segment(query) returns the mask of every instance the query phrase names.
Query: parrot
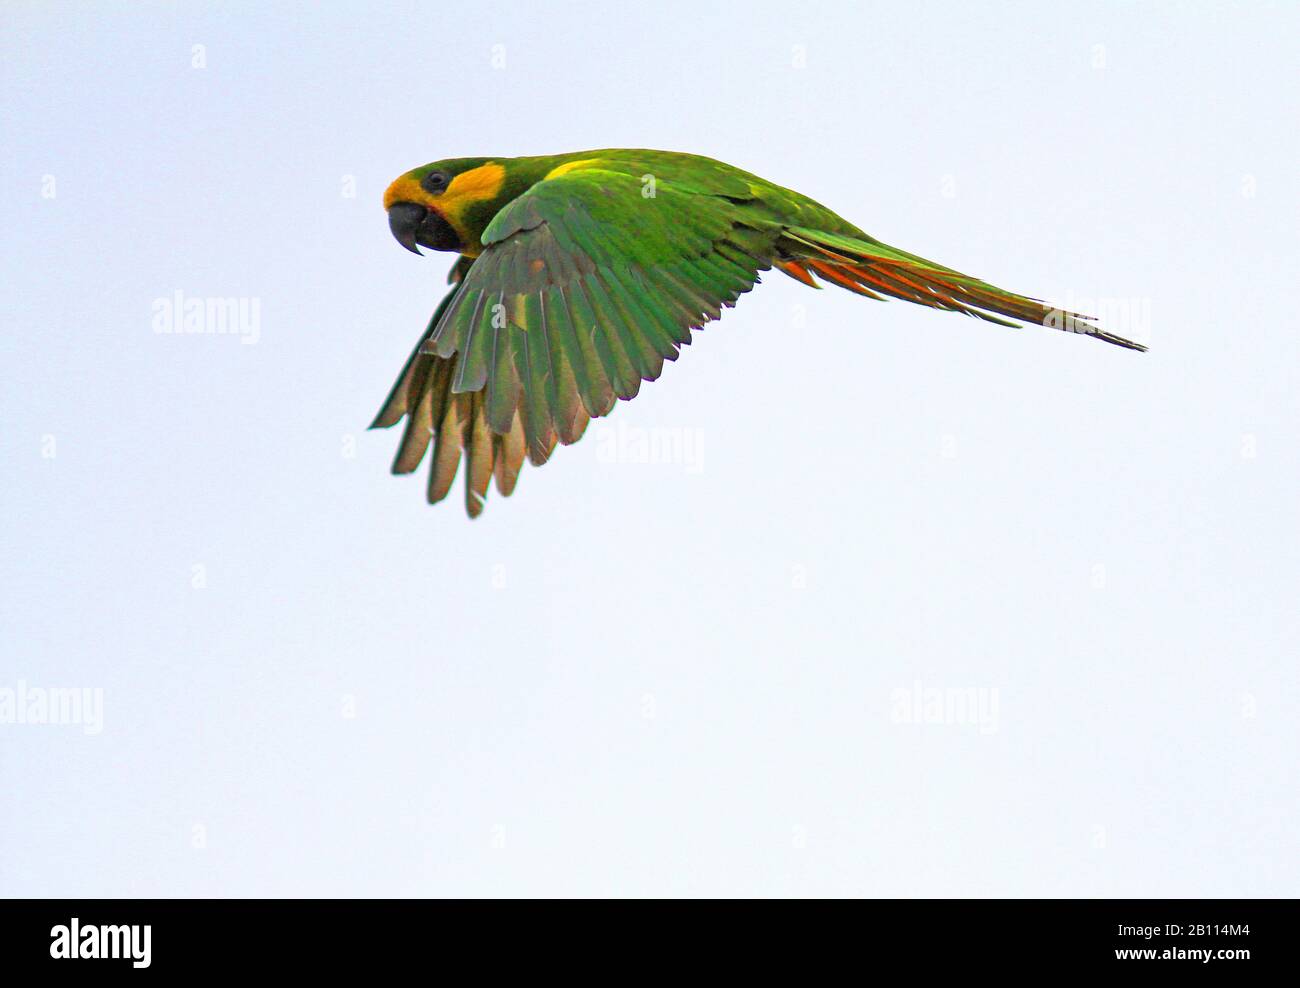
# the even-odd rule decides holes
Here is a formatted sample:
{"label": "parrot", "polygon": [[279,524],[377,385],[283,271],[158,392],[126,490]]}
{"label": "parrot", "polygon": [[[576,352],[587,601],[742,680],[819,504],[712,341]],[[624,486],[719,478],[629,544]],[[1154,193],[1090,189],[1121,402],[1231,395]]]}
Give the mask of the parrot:
{"label": "parrot", "polygon": [[1101,329],[1092,317],[1057,309],[885,244],[811,199],[718,160],[682,152],[606,149],[546,156],[454,158],[415,167],[392,182],[382,197],[391,233],[401,246],[419,255],[421,247],[458,254],[447,280],[452,287],[438,306],[370,428],[388,428],[406,419],[392,469],[395,474],[412,474],[432,447],[427,493],[430,504],[446,498],[465,459],[465,507],[471,519],[481,515],[492,481],[502,497],[513,493],[525,459],[540,467],[558,446],[577,442],[591,419],[607,416],[618,400],[630,400],[692,341],[692,333],[720,316],[773,268],[814,289],[825,283],[876,300],[899,299],[1016,328],[1018,320],[1081,334],[1134,351],[1147,347]]}

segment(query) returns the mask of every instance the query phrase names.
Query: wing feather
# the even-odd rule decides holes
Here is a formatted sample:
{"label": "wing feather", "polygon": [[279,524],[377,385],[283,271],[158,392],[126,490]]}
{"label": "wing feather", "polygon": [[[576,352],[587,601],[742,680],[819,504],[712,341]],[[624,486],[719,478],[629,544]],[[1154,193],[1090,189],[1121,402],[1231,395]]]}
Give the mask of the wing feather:
{"label": "wing feather", "polygon": [[577,442],[591,418],[609,414],[617,400],[634,398],[644,381],[654,381],[696,330],[748,291],[770,264],[780,229],[758,230],[746,224],[743,209],[726,196],[659,183],[656,197],[647,199],[636,176],[581,170],[539,183],[500,212],[483,235],[484,251],[462,269],[461,287],[444,300],[375,423],[388,426],[408,416],[395,467],[406,473],[415,470],[432,440],[429,498],[437,501],[448,495],[462,455],[466,458],[466,508],[473,517],[482,511],[491,476],[502,495],[514,490],[523,459],[543,464],[557,444]]}

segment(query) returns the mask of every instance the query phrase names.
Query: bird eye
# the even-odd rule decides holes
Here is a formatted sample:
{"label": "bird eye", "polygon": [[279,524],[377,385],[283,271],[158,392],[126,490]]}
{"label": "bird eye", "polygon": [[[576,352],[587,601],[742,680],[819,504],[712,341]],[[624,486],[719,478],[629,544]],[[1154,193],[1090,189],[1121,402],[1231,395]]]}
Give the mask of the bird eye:
{"label": "bird eye", "polygon": [[422,180],[421,185],[427,192],[436,193],[443,191],[446,187],[448,182],[448,177],[445,173],[438,171],[433,171],[426,175]]}

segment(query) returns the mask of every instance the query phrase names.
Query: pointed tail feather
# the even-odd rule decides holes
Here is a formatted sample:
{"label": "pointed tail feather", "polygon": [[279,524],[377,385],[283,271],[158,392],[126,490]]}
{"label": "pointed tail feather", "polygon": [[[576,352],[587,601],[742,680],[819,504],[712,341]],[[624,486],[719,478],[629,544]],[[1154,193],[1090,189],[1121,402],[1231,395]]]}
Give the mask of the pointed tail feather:
{"label": "pointed tail feather", "polygon": [[1146,346],[1105,331],[1091,317],[1047,305],[1041,301],[1012,293],[938,264],[878,242],[801,228],[786,228],[780,246],[789,259],[777,264],[785,273],[807,284],[813,274],[848,290],[877,299],[888,296],[942,310],[955,311],[1001,325],[1015,327],[1019,324],[999,316],[1093,337],[1124,348],[1145,352]]}

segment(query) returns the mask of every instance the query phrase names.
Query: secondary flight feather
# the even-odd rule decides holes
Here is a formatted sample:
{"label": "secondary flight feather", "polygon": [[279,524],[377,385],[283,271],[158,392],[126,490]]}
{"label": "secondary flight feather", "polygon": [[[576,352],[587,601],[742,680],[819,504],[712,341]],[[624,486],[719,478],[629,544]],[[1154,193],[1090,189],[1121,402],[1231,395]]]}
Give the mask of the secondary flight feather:
{"label": "secondary flight feather", "polygon": [[878,241],[809,198],[713,159],[675,152],[610,149],[541,157],[448,159],[410,170],[392,183],[383,197],[392,234],[405,248],[457,252],[448,295],[441,301],[372,427],[388,427],[407,419],[393,468],[399,474],[414,472],[432,448],[427,495],[431,503],[446,498],[464,458],[466,507],[471,518],[481,514],[492,481],[503,496],[513,492],[524,459],[541,466],[557,445],[577,442],[591,418],[608,415],[617,399],[630,399],[690,342],[692,331],[717,318],[772,267],[813,288],[824,282],[875,299],[890,297],[1014,327],[1014,320],[1057,328],[1137,351],[1146,347],[1102,330],[1092,319],[1010,292]]}

